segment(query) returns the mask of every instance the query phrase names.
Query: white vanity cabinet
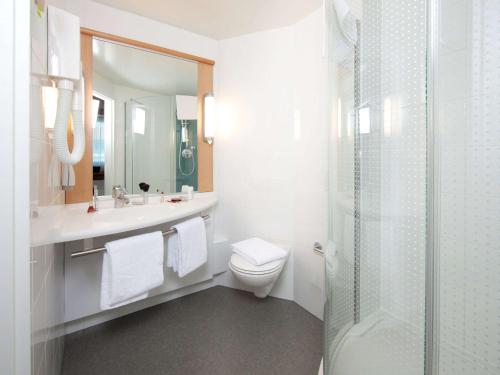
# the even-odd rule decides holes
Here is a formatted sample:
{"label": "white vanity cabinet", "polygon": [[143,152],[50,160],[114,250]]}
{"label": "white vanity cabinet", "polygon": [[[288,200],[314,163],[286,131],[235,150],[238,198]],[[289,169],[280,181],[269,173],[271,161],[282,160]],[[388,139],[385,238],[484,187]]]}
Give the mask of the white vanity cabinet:
{"label": "white vanity cabinet", "polygon": [[[142,309],[211,286],[210,282],[215,274],[221,271],[214,265],[213,214],[217,199],[214,193],[196,193],[194,199],[177,203],[163,203],[152,201],[150,205],[112,208],[104,198],[99,212],[86,214],[86,204],[55,206],[38,213],[47,220],[40,220],[32,229],[37,247],[52,243],[61,243],[64,253],[64,272],[65,306],[64,320],[68,333]],[[207,236],[208,262],[182,279],[173,270],[165,266],[164,274],[165,278],[164,283],[150,292],[148,298],[116,309],[103,311],[100,308],[100,300],[103,251],[76,257],[71,255],[87,250],[103,248],[107,242],[140,234],[157,231],[166,232],[175,224],[199,216],[204,216]],[[165,265],[168,251],[168,236],[165,236]]]}

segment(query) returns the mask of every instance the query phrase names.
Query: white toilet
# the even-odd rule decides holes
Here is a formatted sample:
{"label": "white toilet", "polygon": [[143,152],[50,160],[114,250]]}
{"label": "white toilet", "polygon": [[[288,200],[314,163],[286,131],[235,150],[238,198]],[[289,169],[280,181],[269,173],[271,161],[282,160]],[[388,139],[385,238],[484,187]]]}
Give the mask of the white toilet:
{"label": "white toilet", "polygon": [[287,256],[281,259],[275,260],[265,264],[259,265],[254,265],[241,256],[235,253],[233,253],[229,262],[228,265],[234,276],[242,283],[252,289],[256,297],[261,298],[267,297],[278,279],[288,258],[289,252],[287,249]]}

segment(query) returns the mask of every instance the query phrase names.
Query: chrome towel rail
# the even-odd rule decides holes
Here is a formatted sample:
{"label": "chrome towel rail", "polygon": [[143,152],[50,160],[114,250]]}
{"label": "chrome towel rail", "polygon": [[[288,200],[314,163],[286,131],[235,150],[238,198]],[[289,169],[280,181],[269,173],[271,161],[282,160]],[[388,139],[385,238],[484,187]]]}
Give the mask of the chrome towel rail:
{"label": "chrome towel rail", "polygon": [[[81,251],[72,253],[70,258],[75,258],[93,254],[104,252],[106,251],[106,250],[105,246],[100,248],[88,249]],[[176,228],[171,228],[161,234],[165,237],[166,237],[176,232]],[[205,221],[209,219],[209,215],[204,215],[200,217]]]}

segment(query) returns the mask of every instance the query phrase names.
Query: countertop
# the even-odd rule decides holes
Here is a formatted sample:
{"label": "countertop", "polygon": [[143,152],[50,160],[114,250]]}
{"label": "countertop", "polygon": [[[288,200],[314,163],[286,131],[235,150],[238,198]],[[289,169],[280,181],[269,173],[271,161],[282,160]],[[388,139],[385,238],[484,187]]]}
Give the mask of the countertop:
{"label": "countertop", "polygon": [[99,211],[92,213],[87,213],[88,203],[49,206],[38,208],[36,217],[31,219],[31,246],[34,247],[57,243],[93,238],[145,228],[181,219],[202,212],[216,205],[217,201],[215,193],[196,193],[193,199],[176,203],[159,203],[159,197],[150,197],[150,204],[144,205],[132,205],[121,208],[113,208],[113,200],[108,197],[99,198]]}

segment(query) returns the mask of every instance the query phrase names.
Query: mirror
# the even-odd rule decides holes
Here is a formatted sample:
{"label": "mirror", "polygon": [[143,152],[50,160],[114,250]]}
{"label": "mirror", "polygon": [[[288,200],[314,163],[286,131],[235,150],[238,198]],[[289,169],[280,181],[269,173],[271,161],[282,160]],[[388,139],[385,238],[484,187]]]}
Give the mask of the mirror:
{"label": "mirror", "polygon": [[98,38],[93,38],[92,43],[93,80],[92,105],[93,136],[92,149],[93,184],[98,187],[99,195],[111,195],[113,185],[123,185],[129,194],[139,193],[139,183],[144,182],[150,184],[150,192],[172,193],[181,191],[182,185],[191,185],[198,191],[198,66],[196,62]]}

